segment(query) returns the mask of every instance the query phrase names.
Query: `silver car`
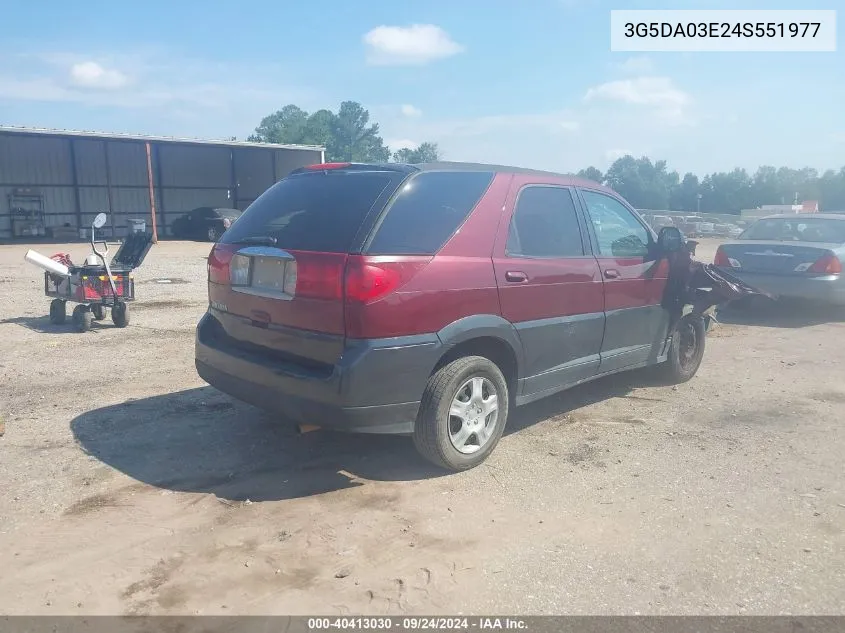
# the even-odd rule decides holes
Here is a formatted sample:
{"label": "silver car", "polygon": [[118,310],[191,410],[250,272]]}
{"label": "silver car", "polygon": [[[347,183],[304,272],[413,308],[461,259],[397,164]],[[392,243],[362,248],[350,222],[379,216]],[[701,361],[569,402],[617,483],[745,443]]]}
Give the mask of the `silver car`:
{"label": "silver car", "polygon": [[845,306],[845,279],[842,274],[842,260],[845,255],[845,215],[818,213],[769,216],[759,219],[734,240],[718,247],[714,262],[716,266],[743,280],[747,284],[776,297],[801,298]]}

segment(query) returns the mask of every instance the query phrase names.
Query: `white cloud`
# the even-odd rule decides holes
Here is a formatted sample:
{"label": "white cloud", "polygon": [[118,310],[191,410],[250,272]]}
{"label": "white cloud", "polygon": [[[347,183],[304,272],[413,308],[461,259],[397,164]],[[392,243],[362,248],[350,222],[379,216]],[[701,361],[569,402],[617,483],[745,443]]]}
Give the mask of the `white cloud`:
{"label": "white cloud", "polygon": [[422,111],[418,108],[410,104],[403,104],[401,107],[401,111],[404,116],[409,117],[418,117],[422,115]]}
{"label": "white cloud", "polygon": [[645,56],[629,57],[625,62],[619,64],[618,68],[624,73],[638,75],[649,75],[655,72],[655,65],[651,58]]}
{"label": "white cloud", "polygon": [[93,61],[84,61],[72,65],[69,74],[71,83],[77,86],[85,88],[104,89],[116,89],[125,86],[128,82],[127,76],[119,71],[114,69],[108,69]]}
{"label": "white cloud", "polygon": [[588,101],[595,99],[605,99],[640,105],[652,105],[662,107],[682,107],[690,103],[691,99],[688,94],[674,86],[671,79],[664,77],[637,77],[637,78],[612,81],[590,88],[584,97]]}
{"label": "white cloud", "polygon": [[405,148],[410,149],[416,149],[420,144],[420,143],[407,139],[387,139],[384,144],[392,151],[394,151]]}
{"label": "white cloud", "polygon": [[584,101],[590,103],[600,101],[615,102],[651,108],[662,122],[668,125],[681,125],[694,123],[688,116],[688,109],[693,101],[690,95],[674,85],[670,78],[646,76],[612,81],[590,88],[585,94]]}
{"label": "white cloud", "polygon": [[[264,115],[279,107],[279,103],[296,102],[308,106],[313,96],[311,91],[284,87],[289,83],[276,66],[266,65],[245,67],[207,62],[188,58],[176,58],[166,52],[139,52],[101,55],[43,51],[17,54],[13,65],[0,57],[0,98],[9,102],[36,103],[71,103],[87,106],[114,108],[119,112],[129,110],[151,110],[169,116],[179,116],[186,119],[202,119],[212,112],[247,119],[246,130],[254,127]],[[64,127],[74,127],[72,120]],[[95,57],[103,61],[92,62]]]}
{"label": "white cloud", "polygon": [[464,47],[455,42],[441,27],[429,24],[417,24],[406,27],[381,25],[364,34],[363,40],[367,49],[367,62],[373,65],[423,65],[433,61],[453,56],[464,51]]}

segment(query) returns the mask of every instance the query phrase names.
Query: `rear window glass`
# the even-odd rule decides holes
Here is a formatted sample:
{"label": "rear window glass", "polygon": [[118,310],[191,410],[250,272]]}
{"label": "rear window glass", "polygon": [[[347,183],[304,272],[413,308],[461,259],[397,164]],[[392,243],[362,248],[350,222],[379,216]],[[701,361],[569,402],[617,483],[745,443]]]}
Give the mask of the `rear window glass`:
{"label": "rear window glass", "polygon": [[402,187],[377,228],[366,252],[375,255],[400,254],[421,254],[428,255],[436,253],[455,232],[465,220],[489,186],[493,178],[493,173],[487,172],[423,172],[408,180]]}
{"label": "rear window glass", "polygon": [[845,221],[830,219],[811,219],[798,216],[794,219],[790,218],[767,219],[757,221],[742,234],[740,238],[751,240],[795,241],[845,244]]}
{"label": "rear window glass", "polygon": [[391,181],[391,175],[385,172],[359,171],[330,171],[295,175],[280,181],[256,199],[224,235],[222,242],[236,243],[245,238],[269,236],[277,239],[276,246],[283,249],[342,253],[348,251],[367,213]]}

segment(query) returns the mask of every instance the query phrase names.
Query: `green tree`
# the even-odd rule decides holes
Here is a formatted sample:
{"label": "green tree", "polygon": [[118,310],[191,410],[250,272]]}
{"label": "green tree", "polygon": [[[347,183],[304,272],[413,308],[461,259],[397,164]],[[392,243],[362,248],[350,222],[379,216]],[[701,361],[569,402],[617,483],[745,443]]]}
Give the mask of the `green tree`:
{"label": "green tree", "polygon": [[665,210],[669,208],[671,191],[678,186],[679,180],[677,172],[668,171],[666,161],[662,160],[652,163],[648,156],[636,159],[632,156],[627,155],[616,160],[610,167],[605,175],[605,183],[623,196],[636,208],[658,210]]}
{"label": "green tree", "polygon": [[750,208],[754,203],[752,184],[752,179],[744,169],[737,168],[730,172],[720,172],[709,175],[704,178],[701,185],[702,193],[702,201],[701,208],[702,212],[719,213],[737,213],[744,208]]}
{"label": "green tree", "polygon": [[305,125],[305,132],[303,136],[303,142],[307,144],[318,145],[326,147],[327,153],[332,156],[336,153],[334,145],[335,140],[334,135],[334,131],[337,124],[337,118],[335,114],[329,110],[325,109],[321,109],[313,113],[308,116]]}
{"label": "green tree", "polygon": [[576,175],[580,177],[600,184],[604,181],[605,177],[603,173],[597,168],[593,166],[590,166],[586,168],[581,170]]}
{"label": "green tree", "polygon": [[333,159],[356,162],[387,162],[390,157],[389,149],[384,146],[383,140],[379,134],[379,126],[375,123],[369,124],[369,112],[359,103],[351,101],[346,101],[341,104],[336,117],[334,132],[334,140],[337,144],[335,149],[336,153]]}
{"label": "green tree", "polygon": [[695,212],[698,208],[698,196],[700,193],[700,183],[698,177],[692,173],[686,173],[677,187],[674,187],[670,193],[670,209],[687,212]]}
{"label": "green tree", "polygon": [[[379,132],[379,124],[370,122],[370,114],[359,102],[343,101],[336,113],[324,108],[310,114],[297,106],[290,104],[263,118],[248,140],[256,142],[320,145],[326,147],[326,159],[330,161],[386,162],[392,157]],[[424,143],[417,149],[419,158],[427,160],[438,153],[435,143]]]}
{"label": "green tree", "polygon": [[440,160],[440,154],[439,149],[436,143],[426,142],[419,145],[416,149],[406,148],[402,148],[393,153],[393,160],[398,163],[413,164],[432,163]]}
{"label": "green tree", "polygon": [[297,106],[291,104],[263,118],[253,134],[247,139],[254,142],[290,144],[305,144],[308,118],[308,114]]}

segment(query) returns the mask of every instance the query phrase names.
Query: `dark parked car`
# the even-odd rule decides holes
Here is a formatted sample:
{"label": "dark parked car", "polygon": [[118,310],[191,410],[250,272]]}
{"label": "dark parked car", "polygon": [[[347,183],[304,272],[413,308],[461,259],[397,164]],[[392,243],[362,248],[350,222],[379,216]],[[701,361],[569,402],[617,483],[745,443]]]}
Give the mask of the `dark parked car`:
{"label": "dark parked car", "polygon": [[747,283],[776,297],[801,298],[837,305],[845,305],[845,279],[842,275],[842,259],[845,255],[845,215],[825,214],[792,214],[760,218],[733,241],[720,246],[715,257],[715,265]]}
{"label": "dark parked car", "polygon": [[225,231],[244,213],[238,209],[203,207],[192,210],[173,222],[171,229],[174,236],[181,239],[206,240],[216,242]]}
{"label": "dark parked car", "polygon": [[664,253],[684,246],[679,233],[676,246],[660,245],[652,230],[621,197],[601,185],[568,176],[496,166],[444,163],[425,165],[324,164],[299,169],[266,191],[215,245],[208,259],[209,308],[196,329],[196,367],[201,378],[228,394],[302,424],[357,432],[411,434],[423,457],[454,471],[478,465],[496,447],[511,409],[596,378],[624,370],[656,365],[670,381],[683,382],[695,375],[704,353],[705,318],[688,314],[670,329],[668,314],[661,305],[669,269]]}

